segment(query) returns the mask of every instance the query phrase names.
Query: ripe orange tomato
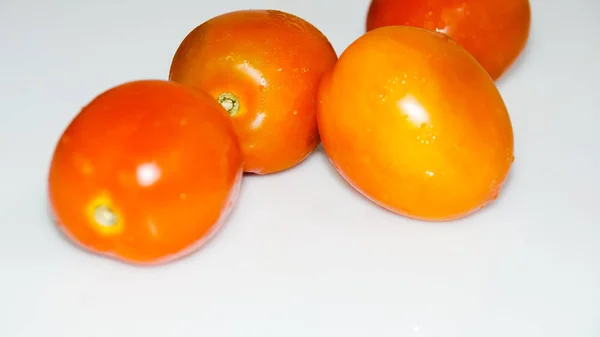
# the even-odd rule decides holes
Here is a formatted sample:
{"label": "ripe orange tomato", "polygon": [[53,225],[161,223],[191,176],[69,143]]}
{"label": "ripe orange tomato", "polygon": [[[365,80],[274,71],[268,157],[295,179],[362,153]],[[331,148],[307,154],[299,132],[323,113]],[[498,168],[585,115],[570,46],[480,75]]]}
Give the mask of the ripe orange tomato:
{"label": "ripe orange tomato", "polygon": [[150,264],[167,262],[188,254],[201,246],[222,224],[236,201],[243,172],[243,162],[241,148],[230,119],[219,104],[208,96],[176,83],[157,80],[141,80],[123,84],[110,89],[95,98],[76,116],[63,133],[54,152],[49,172],[49,197],[53,213],[59,227],[72,241],[87,250],[133,264]]}
{"label": "ripe orange tomato", "polygon": [[467,50],[483,65],[494,80],[498,79],[514,62],[522,52],[528,39],[531,17],[530,0],[372,0],[368,13],[366,26],[368,31],[384,26],[397,25],[409,25],[444,33],[448,35]]}
{"label": "ripe orange tomato", "polygon": [[334,166],[349,183],[374,202],[394,212],[417,219],[436,221],[456,219],[468,215],[496,198],[513,162],[513,132],[510,118],[502,98],[493,82],[484,69],[467,51],[442,34],[408,26],[391,26],[370,31],[351,44],[342,54],[334,69],[323,79],[319,95],[318,123],[324,148]]}
{"label": "ripe orange tomato", "polygon": [[191,31],[181,43],[173,58],[170,70],[170,79],[207,92],[225,108],[231,116],[242,145],[245,161],[245,171],[260,174],[274,173],[296,166],[315,149],[319,142],[316,120],[316,98],[319,82],[323,74],[335,64],[337,55],[326,37],[314,26],[302,19],[291,14],[273,10],[243,10],[228,13],[212,18]]}

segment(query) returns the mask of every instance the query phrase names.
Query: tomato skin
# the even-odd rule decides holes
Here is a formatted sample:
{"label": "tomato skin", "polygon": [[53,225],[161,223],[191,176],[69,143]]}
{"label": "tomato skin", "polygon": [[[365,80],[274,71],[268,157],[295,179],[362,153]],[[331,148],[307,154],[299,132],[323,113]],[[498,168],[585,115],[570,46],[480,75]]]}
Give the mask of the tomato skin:
{"label": "tomato skin", "polygon": [[528,40],[531,21],[531,10],[529,0],[372,0],[368,13],[366,23],[367,31],[386,26],[395,25],[408,25],[445,33],[466,49],[483,65],[494,80],[498,79],[514,62],[522,52]]}
{"label": "tomato skin", "polygon": [[241,141],[245,160],[245,171],[258,174],[274,173],[294,167],[309,155],[320,142],[316,122],[316,98],[319,81],[323,74],[335,64],[337,56],[331,44],[319,30],[304,20],[291,14],[273,10],[242,10],[222,14],[205,22],[190,32],[181,43],[172,59],[169,79],[207,92],[218,100],[224,93],[233,95],[239,102],[238,111],[231,117]]}
{"label": "tomato skin", "polygon": [[223,224],[237,199],[243,171],[243,162],[240,144],[230,120],[220,105],[208,96],[176,83],[158,80],[141,80],[122,84],[108,90],[96,97],[72,120],[58,141],[49,169],[48,190],[52,212],[61,231],[76,244],[86,250],[133,264],[152,264],[165,263],[184,256],[198,249]]}
{"label": "tomato skin", "polygon": [[341,54],[339,61],[332,71],[323,78],[319,94],[318,124],[324,149],[339,173],[356,189],[375,203],[396,213],[416,219],[431,221],[447,221],[467,216],[496,198],[507,176],[513,161],[513,132],[509,114],[495,85],[484,69],[468,52],[444,35],[409,26],[390,26],[368,32],[353,43]]}

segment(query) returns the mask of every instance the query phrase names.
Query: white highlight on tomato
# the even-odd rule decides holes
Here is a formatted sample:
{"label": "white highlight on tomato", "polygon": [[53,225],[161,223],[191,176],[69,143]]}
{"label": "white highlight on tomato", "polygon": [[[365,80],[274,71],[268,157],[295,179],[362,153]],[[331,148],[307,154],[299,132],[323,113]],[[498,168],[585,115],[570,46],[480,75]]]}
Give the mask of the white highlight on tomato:
{"label": "white highlight on tomato", "polygon": [[430,123],[430,117],[428,113],[425,109],[415,97],[411,95],[407,95],[401,99],[397,102],[397,106],[407,117],[415,126],[420,126],[425,123]]}
{"label": "white highlight on tomato", "polygon": [[145,187],[153,185],[161,176],[161,171],[156,163],[146,163],[138,166],[136,174],[137,180],[140,185]]}

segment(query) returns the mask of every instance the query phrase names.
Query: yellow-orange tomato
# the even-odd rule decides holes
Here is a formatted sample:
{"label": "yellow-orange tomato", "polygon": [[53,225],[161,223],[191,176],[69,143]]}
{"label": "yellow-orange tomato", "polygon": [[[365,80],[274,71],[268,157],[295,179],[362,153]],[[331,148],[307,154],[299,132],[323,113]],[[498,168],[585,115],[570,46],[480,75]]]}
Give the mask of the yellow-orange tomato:
{"label": "yellow-orange tomato", "polygon": [[95,98],[76,116],[63,133],[55,149],[49,172],[49,197],[53,213],[59,227],[73,242],[87,250],[133,264],[150,264],[167,262],[188,254],[201,246],[222,224],[236,201],[243,172],[243,159],[240,145],[229,117],[211,97],[176,83],[157,80],[142,80],[125,83],[110,89]]}
{"label": "yellow-orange tomato", "polygon": [[496,198],[513,162],[513,132],[509,115],[495,84],[478,62],[464,49],[442,34],[406,25],[380,28],[367,33],[351,44],[342,54],[334,69],[322,81],[319,97],[318,123],[324,148],[333,164],[349,183],[374,202],[394,212],[417,219],[436,221],[456,219],[468,215]]}
{"label": "yellow-orange tomato", "polygon": [[511,66],[521,53],[528,39],[531,19],[531,12],[529,0],[372,0],[367,17],[367,31],[381,27],[393,25],[409,25],[444,33],[468,50],[486,69],[493,79],[497,79]]}
{"label": "yellow-orange tomato", "polygon": [[316,98],[319,82],[323,74],[335,64],[337,55],[326,37],[314,26],[302,19],[290,14],[273,10],[242,10],[228,13],[212,18],[196,28],[185,37],[174,56],[170,71],[170,79],[206,92],[221,103],[231,116],[242,145],[245,161],[245,171],[260,174],[274,173],[296,166],[315,149],[319,142],[316,120]]}

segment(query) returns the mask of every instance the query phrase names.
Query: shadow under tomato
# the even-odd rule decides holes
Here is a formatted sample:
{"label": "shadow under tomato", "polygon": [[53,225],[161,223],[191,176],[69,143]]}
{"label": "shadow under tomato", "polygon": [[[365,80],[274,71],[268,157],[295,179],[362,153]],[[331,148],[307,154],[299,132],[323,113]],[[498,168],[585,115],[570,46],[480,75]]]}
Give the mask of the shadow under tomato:
{"label": "shadow under tomato", "polygon": [[275,177],[286,174],[299,168],[300,168],[308,162],[314,159],[312,158],[318,150],[323,148],[320,142],[316,148],[295,165],[292,166],[279,171],[268,173],[244,172],[244,179],[258,179]]}

